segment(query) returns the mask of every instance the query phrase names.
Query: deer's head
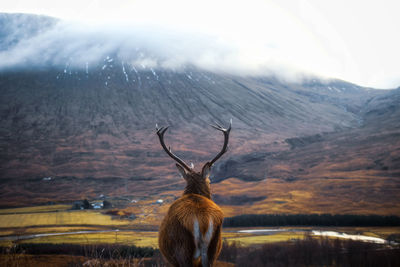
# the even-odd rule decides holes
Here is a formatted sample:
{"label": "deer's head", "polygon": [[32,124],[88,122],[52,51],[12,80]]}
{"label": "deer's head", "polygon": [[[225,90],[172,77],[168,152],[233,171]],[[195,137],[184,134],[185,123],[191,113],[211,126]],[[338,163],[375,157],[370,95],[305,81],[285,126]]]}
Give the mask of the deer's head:
{"label": "deer's head", "polygon": [[187,184],[185,189],[184,194],[197,194],[202,195],[208,198],[211,198],[210,183],[210,179],[209,179],[211,168],[216,161],[227,151],[228,144],[230,131],[231,129],[232,119],[228,128],[224,128],[218,124],[214,125],[210,125],[214,128],[222,132],[224,136],[224,144],[222,150],[210,161],[204,164],[201,172],[196,172],[193,167],[193,163],[191,166],[187,165],[184,161],[177,156],[173,154],[170,147],[167,148],[164,142],[164,133],[167,131],[168,127],[162,127],[160,128],[156,127],[158,137],[161,145],[168,155],[177,162],[176,166],[182,177],[186,180]]}

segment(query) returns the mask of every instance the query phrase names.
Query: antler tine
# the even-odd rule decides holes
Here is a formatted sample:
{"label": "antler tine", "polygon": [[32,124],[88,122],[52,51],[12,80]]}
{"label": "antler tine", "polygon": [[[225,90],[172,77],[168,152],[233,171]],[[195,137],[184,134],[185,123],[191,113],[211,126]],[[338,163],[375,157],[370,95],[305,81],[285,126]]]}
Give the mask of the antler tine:
{"label": "antler tine", "polygon": [[214,121],[214,124],[220,128],[223,128],[221,125]]}
{"label": "antler tine", "polygon": [[227,150],[228,146],[230,130],[231,130],[232,123],[232,119],[231,118],[229,127],[226,129],[216,123],[216,125],[210,125],[215,129],[216,129],[220,131],[224,134],[224,144],[222,149],[213,160],[210,161],[210,165],[212,166]]}
{"label": "antler tine", "polygon": [[191,171],[191,168],[181,159],[177,156],[175,155],[171,152],[171,148],[166,146],[164,142],[164,135],[167,130],[170,127],[168,126],[166,127],[156,128],[158,137],[159,137],[160,143],[163,148],[168,155],[177,162],[188,171]]}
{"label": "antler tine", "polygon": [[210,126],[214,128],[215,129],[219,130],[224,129],[222,127],[215,125],[210,124]]}

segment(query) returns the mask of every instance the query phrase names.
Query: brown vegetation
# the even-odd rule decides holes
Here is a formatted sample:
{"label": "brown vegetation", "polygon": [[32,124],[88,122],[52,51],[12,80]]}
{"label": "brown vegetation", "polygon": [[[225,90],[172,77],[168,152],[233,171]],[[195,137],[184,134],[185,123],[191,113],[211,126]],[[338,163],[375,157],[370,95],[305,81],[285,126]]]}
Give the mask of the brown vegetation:
{"label": "brown vegetation", "polygon": [[[236,243],[224,243],[221,254],[217,263],[216,267],[247,266],[261,267],[268,266],[332,266],[356,266],[387,267],[400,265],[400,247],[395,246],[336,239],[306,237],[302,240],[243,247]],[[71,266],[133,266],[138,267],[155,266],[159,267],[166,266],[157,250],[148,255],[127,253],[127,246],[105,246],[101,245],[85,246],[57,245],[43,246],[26,244],[24,250],[15,246],[1,251],[0,258],[0,266],[52,266],[58,267]]]}
{"label": "brown vegetation", "polygon": [[358,241],[349,241],[337,239],[333,240],[325,238],[316,239],[316,238],[307,237],[303,240],[299,240],[292,242],[275,243],[267,244],[255,247],[243,247],[235,243],[224,243],[220,258],[220,260],[235,263],[236,266],[251,266],[255,267],[274,266],[365,266],[374,266],[378,267],[391,266],[399,266],[400,262],[400,248],[377,244]]}

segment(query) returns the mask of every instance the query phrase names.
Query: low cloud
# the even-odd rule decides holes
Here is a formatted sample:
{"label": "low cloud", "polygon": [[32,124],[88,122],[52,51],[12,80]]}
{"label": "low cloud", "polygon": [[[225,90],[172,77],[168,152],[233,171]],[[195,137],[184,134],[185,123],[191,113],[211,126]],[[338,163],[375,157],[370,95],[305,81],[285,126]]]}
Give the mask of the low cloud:
{"label": "low cloud", "polygon": [[[229,1],[185,4],[185,1],[135,3],[125,8],[101,8],[97,14],[91,5],[76,21],[58,20],[40,16],[9,14],[5,17],[0,13],[0,70],[20,67],[39,67],[52,66],[84,68],[88,65],[99,64],[108,56],[119,59],[138,67],[147,67],[179,70],[188,65],[211,71],[229,73],[237,75],[273,75],[291,81],[297,81],[308,75],[317,75],[328,78],[338,78],[366,86],[389,88],[397,87],[400,82],[399,73],[396,67],[398,56],[391,51],[396,51],[399,38],[385,41],[386,49],[378,49],[373,46],[369,36],[365,34],[344,19],[353,17],[353,13],[343,17],[344,25],[355,28],[349,33],[342,30],[340,23],[335,29],[319,10],[325,11],[322,7],[317,8],[302,1],[300,11],[294,6],[285,2],[280,6],[268,1],[254,0],[251,4],[235,3]],[[374,42],[380,44],[386,35]],[[358,40],[353,36],[361,36]]]}
{"label": "low cloud", "polygon": [[[284,57],[277,58],[282,52],[273,44],[262,44],[248,40],[237,41],[233,38],[226,38],[220,35],[201,32],[196,32],[169,26],[134,24],[113,24],[95,25],[86,23],[68,22],[39,16],[23,15],[14,15],[18,18],[13,20],[3,32],[3,43],[0,52],[0,69],[55,66],[64,67],[85,68],[87,64],[91,65],[100,63],[108,56],[114,57],[139,67],[147,67],[179,70],[187,66],[193,66],[210,71],[230,73],[240,75],[268,75],[275,74],[288,79],[296,79],[304,73],[286,62]],[[25,25],[36,25],[26,28]]]}

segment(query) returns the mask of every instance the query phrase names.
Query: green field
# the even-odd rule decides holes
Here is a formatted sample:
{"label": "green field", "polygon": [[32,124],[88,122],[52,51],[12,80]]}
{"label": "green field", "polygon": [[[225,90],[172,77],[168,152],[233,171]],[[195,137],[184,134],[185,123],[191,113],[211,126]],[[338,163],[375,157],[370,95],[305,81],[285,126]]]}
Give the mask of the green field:
{"label": "green field", "polygon": [[[54,205],[52,206],[43,206],[0,210],[0,236],[4,240],[0,240],[0,244],[7,245],[13,242],[32,243],[48,243],[59,244],[63,243],[76,244],[121,244],[141,246],[157,247],[157,230],[149,231],[138,230],[136,220],[119,219],[95,210],[68,210],[70,205]],[[350,234],[358,234],[386,239],[390,236],[400,234],[400,227],[299,227],[280,227],[281,231],[273,231],[266,233],[242,233],[237,231],[247,228],[225,228],[223,234],[223,239],[228,242],[237,242],[242,245],[247,246],[268,243],[281,242],[299,239],[303,239],[313,229],[325,230],[342,232]],[[33,234],[60,234],[58,235],[32,237]],[[79,231],[92,231],[88,233],[74,233]],[[158,226],[153,226],[154,230]]]}

